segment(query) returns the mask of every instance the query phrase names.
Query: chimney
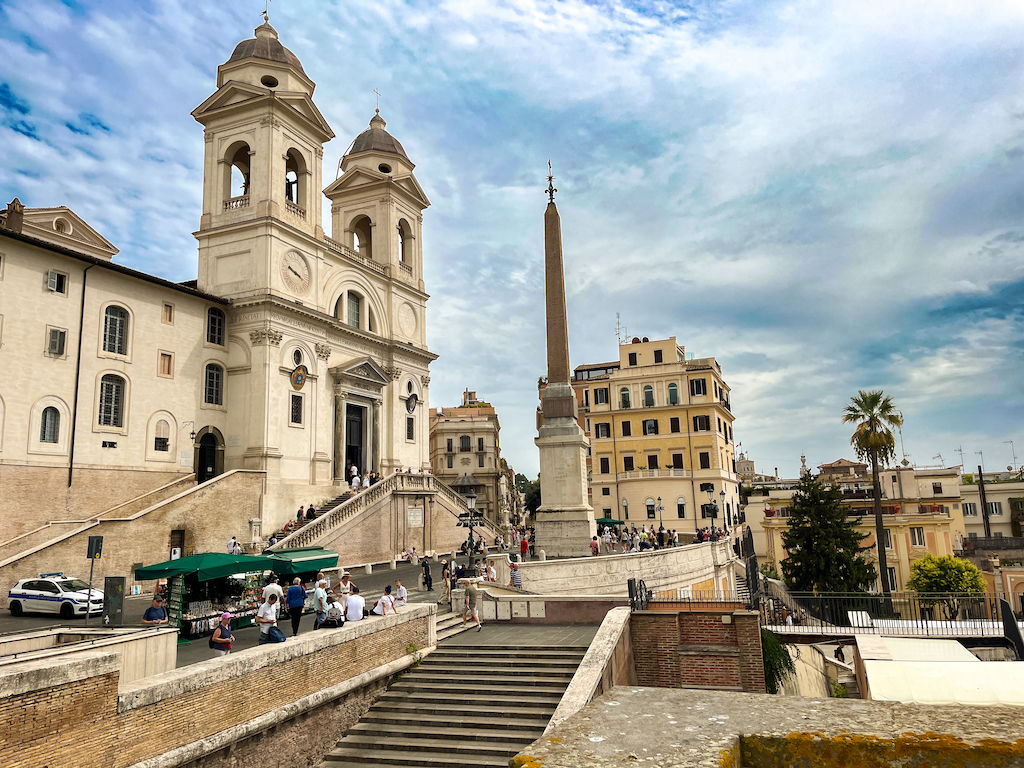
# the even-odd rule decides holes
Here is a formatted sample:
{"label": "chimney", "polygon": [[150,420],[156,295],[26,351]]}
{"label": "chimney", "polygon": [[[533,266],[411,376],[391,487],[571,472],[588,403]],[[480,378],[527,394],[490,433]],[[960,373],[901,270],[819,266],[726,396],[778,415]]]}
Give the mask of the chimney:
{"label": "chimney", "polygon": [[0,219],[0,226],[10,231],[21,234],[23,228],[24,206],[16,196],[7,206],[6,210],[2,219]]}

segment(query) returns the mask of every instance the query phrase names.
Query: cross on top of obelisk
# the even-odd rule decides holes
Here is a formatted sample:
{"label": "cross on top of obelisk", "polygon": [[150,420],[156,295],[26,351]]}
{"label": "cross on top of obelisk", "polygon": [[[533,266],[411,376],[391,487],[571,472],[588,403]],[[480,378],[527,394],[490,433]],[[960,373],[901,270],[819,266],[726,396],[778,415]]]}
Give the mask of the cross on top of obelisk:
{"label": "cross on top of obelisk", "polygon": [[549,183],[546,191],[549,196],[549,202],[554,203],[554,195],[558,190],[553,187],[553,177],[551,161],[548,159],[548,174],[547,178]]}

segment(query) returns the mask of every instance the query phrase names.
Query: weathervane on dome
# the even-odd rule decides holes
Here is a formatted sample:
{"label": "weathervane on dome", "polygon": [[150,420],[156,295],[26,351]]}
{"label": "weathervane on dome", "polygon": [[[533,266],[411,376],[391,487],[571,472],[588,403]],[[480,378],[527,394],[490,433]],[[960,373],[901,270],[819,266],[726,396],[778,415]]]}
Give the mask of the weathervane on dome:
{"label": "weathervane on dome", "polygon": [[549,202],[554,203],[554,195],[558,190],[553,187],[553,177],[551,161],[548,159],[548,170],[549,172],[547,178],[549,183],[547,189],[545,190],[549,196]]}

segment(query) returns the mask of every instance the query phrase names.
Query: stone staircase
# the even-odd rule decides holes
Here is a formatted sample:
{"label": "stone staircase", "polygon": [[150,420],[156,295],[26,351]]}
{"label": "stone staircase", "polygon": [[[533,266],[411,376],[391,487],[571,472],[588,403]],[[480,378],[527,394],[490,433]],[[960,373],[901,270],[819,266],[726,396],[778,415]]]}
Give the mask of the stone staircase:
{"label": "stone staircase", "polygon": [[[541,736],[588,647],[584,646],[511,646],[444,642],[439,622],[439,646],[420,665],[401,674],[324,759],[319,768],[410,768],[505,767],[512,756]],[[452,614],[460,626],[462,617]]]}

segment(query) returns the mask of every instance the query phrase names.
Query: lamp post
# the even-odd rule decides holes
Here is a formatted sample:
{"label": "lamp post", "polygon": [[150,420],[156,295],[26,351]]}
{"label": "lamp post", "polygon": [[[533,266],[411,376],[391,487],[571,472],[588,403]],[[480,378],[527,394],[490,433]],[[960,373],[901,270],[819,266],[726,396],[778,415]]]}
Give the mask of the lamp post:
{"label": "lamp post", "polygon": [[714,491],[713,484],[709,483],[706,492],[708,499],[708,511],[712,521],[712,527],[715,526],[714,520],[717,518],[718,508],[717,504],[714,499]]}
{"label": "lamp post", "polygon": [[471,564],[472,556],[474,547],[473,530],[475,519],[475,506],[477,495],[470,485],[464,495],[469,512],[468,525],[469,531],[467,545],[467,555]]}
{"label": "lamp post", "polygon": [[[723,487],[719,494],[721,500],[720,507],[724,514],[729,515],[725,511],[726,509],[725,504],[725,500],[726,492]],[[728,517],[724,517],[725,527],[727,531],[731,528],[731,522]]]}
{"label": "lamp post", "polygon": [[663,517],[664,507],[662,501],[662,497],[658,496],[656,500],[656,511],[658,518],[659,524],[659,528],[663,528]]}

